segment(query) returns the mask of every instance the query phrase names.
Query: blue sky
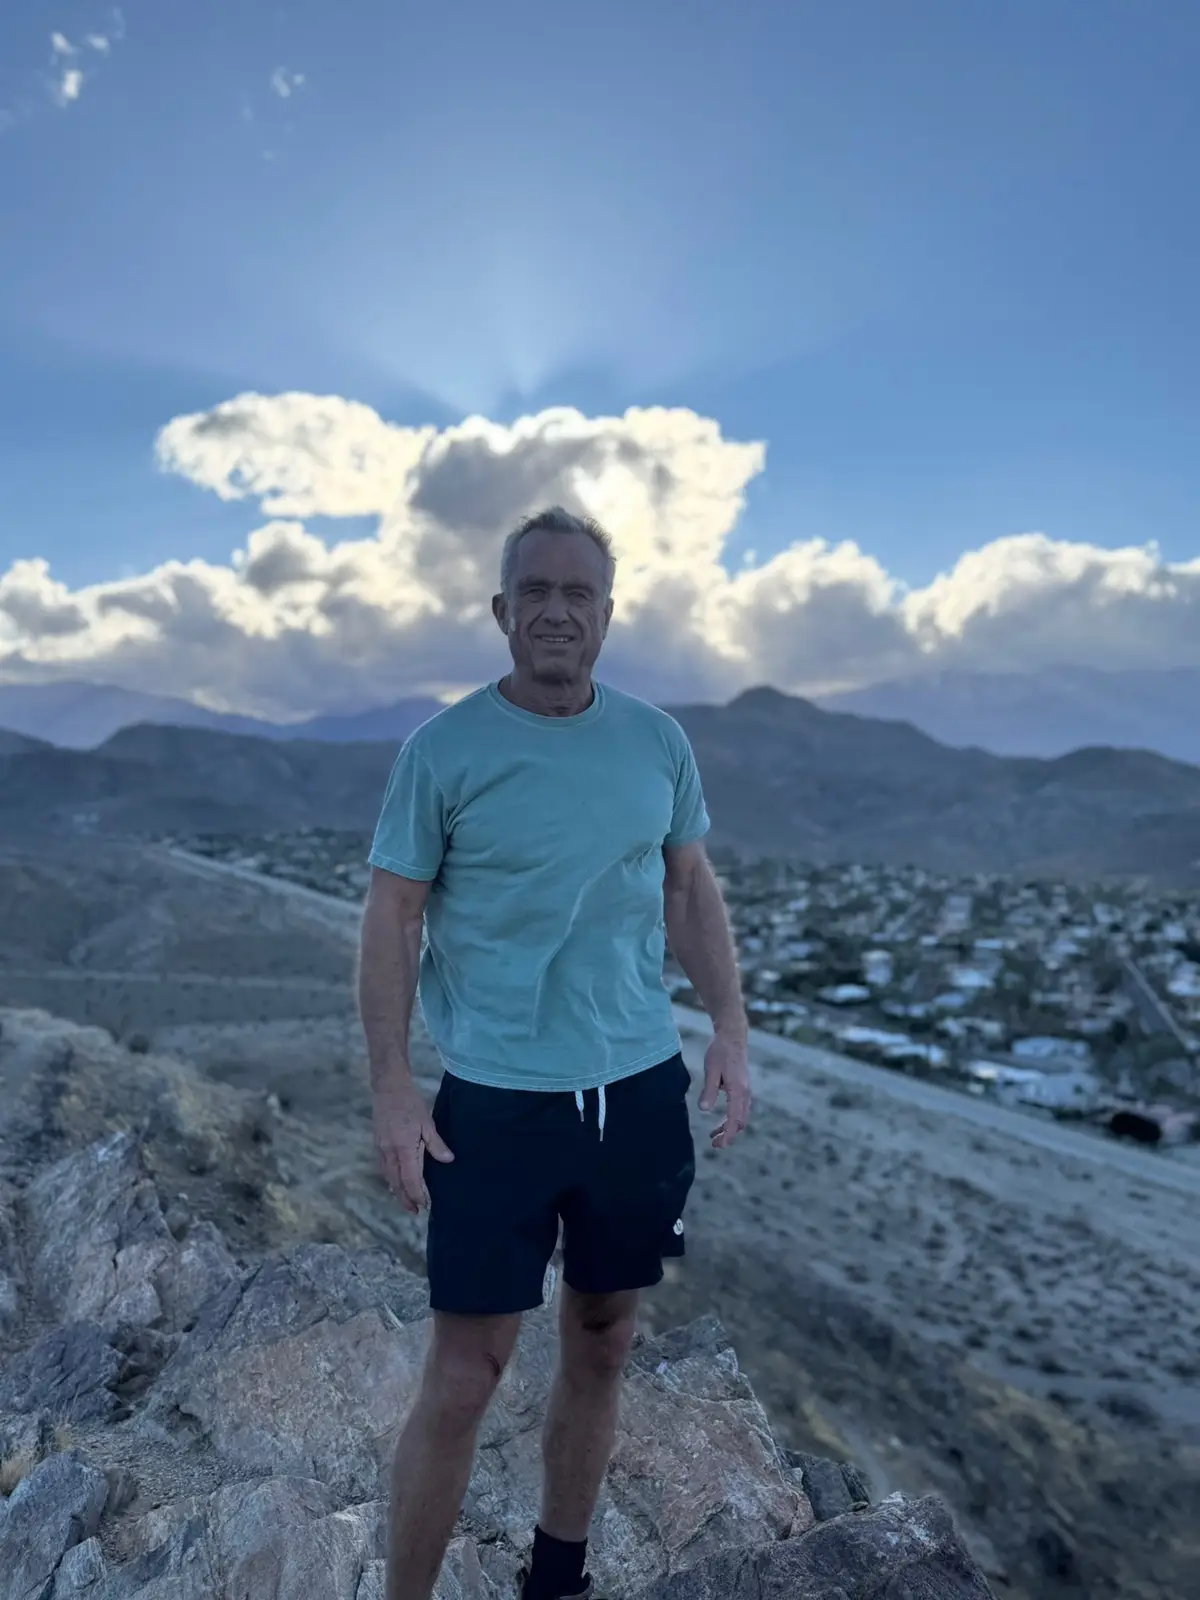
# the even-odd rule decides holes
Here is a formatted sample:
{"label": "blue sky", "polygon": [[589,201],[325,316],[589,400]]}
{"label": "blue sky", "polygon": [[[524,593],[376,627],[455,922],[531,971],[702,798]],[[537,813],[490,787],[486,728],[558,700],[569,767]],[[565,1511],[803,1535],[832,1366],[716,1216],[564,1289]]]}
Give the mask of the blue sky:
{"label": "blue sky", "polygon": [[[1192,1],[838,0],[837,5],[756,0],[620,0],[605,7],[444,0],[422,7],[353,0],[251,5],[244,0],[127,0],[121,15],[86,0],[32,0],[0,12],[0,218],[0,565],[39,555],[68,586],[141,572],[172,556],[226,561],[255,518],[153,467],[153,436],[174,415],[206,409],[245,390],[347,395],[397,422],[450,424],[475,411],[503,422],[560,402],[597,416],[639,405],[687,406],[769,451],[726,558],[803,538],[854,539],[902,581],[923,584],[966,550],[1027,529],[1108,547],[1157,541],[1170,561],[1200,554],[1196,374],[1200,367],[1200,95],[1200,9]],[[51,89],[72,66],[84,73],[77,98],[57,105]]]}

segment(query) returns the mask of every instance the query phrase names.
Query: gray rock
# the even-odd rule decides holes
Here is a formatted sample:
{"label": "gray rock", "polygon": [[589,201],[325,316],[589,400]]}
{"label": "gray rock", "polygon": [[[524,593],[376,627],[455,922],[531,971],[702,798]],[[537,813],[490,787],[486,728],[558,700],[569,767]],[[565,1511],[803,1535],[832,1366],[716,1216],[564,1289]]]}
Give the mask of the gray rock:
{"label": "gray rock", "polygon": [[109,1562],[95,1539],[59,1567],[52,1600],[213,1600],[219,1597],[270,1597],[274,1600],[354,1600],[364,1568],[382,1554],[383,1505],[365,1505],[339,1509],[327,1487],[310,1480],[277,1477],[255,1485],[232,1485],[204,1499],[190,1498],[139,1519],[124,1532],[121,1563]]}
{"label": "gray rock", "polygon": [[79,1322],[56,1329],[10,1360],[0,1378],[0,1409],[18,1412],[49,1411],[57,1421],[114,1420],[124,1408],[115,1390],[127,1367],[127,1359],[97,1323]]}
{"label": "gray rock", "polygon": [[64,1158],[38,1175],[26,1192],[32,1289],[41,1306],[67,1321],[93,1321],[107,1327],[125,1324],[174,1330],[191,1327],[204,1303],[240,1280],[242,1274],[218,1229],[210,1222],[197,1222],[181,1241],[176,1239],[164,1218],[155,1185],[145,1170],[136,1136],[123,1132]]}
{"label": "gray rock", "polygon": [[38,1175],[26,1191],[25,1202],[28,1220],[31,1286],[41,1305],[68,1321],[97,1321],[108,1327],[122,1321],[142,1325],[161,1323],[165,1314],[154,1279],[178,1248],[163,1218],[155,1187],[144,1171],[135,1135],[125,1131],[65,1157]]}
{"label": "gray rock", "polygon": [[346,1500],[371,1498],[383,1491],[383,1473],[394,1436],[419,1376],[429,1329],[426,1286],[374,1250],[353,1258],[338,1246],[305,1244],[267,1258],[256,1271],[208,1300],[153,1389],[145,1419],[169,1430],[181,1424],[207,1437],[230,1471],[242,1475],[282,1473],[321,1477]]}
{"label": "gray rock", "polygon": [[19,1315],[20,1301],[18,1286],[14,1278],[0,1269],[0,1336],[9,1332],[17,1321]]}
{"label": "gray rock", "polygon": [[155,1278],[156,1289],[170,1328],[184,1330],[191,1329],[203,1305],[224,1290],[239,1283],[243,1275],[218,1228],[210,1221],[200,1220],[191,1225],[186,1234],[164,1261]]}
{"label": "gray rock", "polygon": [[[54,1139],[21,1124],[19,1174],[26,1187],[0,1184],[0,1285],[12,1283],[9,1342],[0,1376],[0,1458],[13,1493],[0,1503],[0,1595],[11,1600],[382,1600],[388,1467],[420,1377],[431,1326],[425,1281],[399,1264],[392,1249],[351,1249],[294,1238],[289,1194],[275,1194],[269,1232],[240,1265],[212,1217],[231,1160],[241,1186],[256,1172],[231,1131],[242,1112],[226,1090],[210,1094],[197,1118],[186,1065],[167,1062],[161,1148],[124,1129],[96,1138],[94,1118],[70,1110],[102,1082],[107,1102],[127,1104],[127,1085],[109,1073],[136,1073],[147,1116],[156,1103],[155,1061],[105,1047],[104,1074],[59,1083]],[[594,1525],[589,1564],[603,1589],[653,1600],[695,1600],[787,1590],[788,1600],[979,1600],[988,1593],[937,1500],[860,1510],[866,1491],[849,1466],[781,1453],[719,1321],[710,1317],[634,1347],[618,1438]],[[558,1348],[549,1310],[530,1316],[485,1423],[461,1521],[437,1585],[436,1600],[511,1600],[539,1511],[541,1427]],[[168,1136],[201,1143],[218,1167],[203,1210],[176,1193],[168,1221],[154,1177],[170,1157]],[[91,1059],[64,1026],[42,1019],[29,1044],[63,1062]]]}
{"label": "gray rock", "polygon": [[[254,1476],[275,1473],[318,1476],[344,1500],[371,1498],[383,1491],[389,1434],[396,1429],[418,1383],[427,1337],[425,1324],[394,1327],[375,1308],[339,1321],[331,1317],[260,1343],[218,1344],[176,1377],[168,1378],[155,1396],[155,1411],[169,1423],[172,1411],[208,1437],[231,1476]],[[171,1412],[160,1412],[165,1401]]]}
{"label": "gray rock", "polygon": [[172,1374],[210,1352],[232,1352],[287,1335],[294,1335],[326,1318],[346,1319],[358,1312],[383,1308],[384,1316],[403,1324],[428,1317],[427,1289],[424,1282],[394,1263],[383,1251],[363,1251],[352,1256],[337,1245],[302,1242],[267,1256],[253,1271],[226,1282],[198,1310],[194,1327]]}
{"label": "gray rock", "polygon": [[39,1175],[26,1192],[32,1285],[41,1306],[69,1320],[97,1320],[109,1325],[123,1321],[146,1325],[161,1321],[163,1314],[153,1277],[171,1255],[174,1243],[164,1223],[154,1187],[142,1169],[136,1140],[124,1132],[80,1152],[72,1153]]}
{"label": "gray rock", "polygon": [[20,1281],[16,1213],[17,1189],[10,1183],[0,1178],[0,1337],[9,1332],[17,1322],[20,1308]]}
{"label": "gray rock", "polygon": [[632,1592],[635,1600],[994,1600],[982,1574],[961,1545],[945,1504],[934,1495],[912,1502],[896,1494],[870,1512],[824,1521],[802,1538],[772,1542],[756,1549],[726,1552]]}
{"label": "gray rock", "polygon": [[[722,1334],[715,1354],[707,1348],[702,1329],[693,1354],[687,1335],[643,1344],[629,1372],[618,1440],[593,1527],[589,1561],[599,1584],[622,1590],[693,1563],[723,1548],[749,1546],[798,1534],[812,1525],[811,1509],[784,1472],[765,1417]],[[468,1492],[466,1511],[470,1523],[498,1529],[511,1547],[527,1544],[539,1510],[541,1421],[557,1351],[548,1317],[531,1318],[481,1436],[479,1458]]]}
{"label": "gray rock", "polygon": [[6,1502],[0,1502],[0,1564],[5,1600],[43,1600],[48,1594],[57,1568],[65,1553],[96,1530],[107,1498],[108,1486],[106,1476],[69,1453],[50,1456],[22,1479]]}
{"label": "gray rock", "polygon": [[96,1586],[104,1580],[108,1571],[108,1565],[103,1554],[101,1540],[93,1535],[67,1551],[58,1567],[50,1597],[72,1596],[98,1593]]}
{"label": "gray rock", "polygon": [[[433,1593],[433,1600],[514,1600],[518,1586],[516,1560],[501,1573],[487,1558],[494,1546],[479,1547],[471,1538],[459,1537],[451,1541]],[[354,1600],[384,1600],[384,1561],[380,1559],[368,1564],[364,1571]]]}
{"label": "gray rock", "polygon": [[53,1417],[45,1411],[33,1411],[26,1413],[0,1415],[0,1462],[16,1465],[20,1465],[24,1471],[30,1471],[58,1448],[55,1437],[55,1422]]}
{"label": "gray rock", "polygon": [[[168,1427],[181,1418],[209,1440],[230,1473],[243,1476],[279,1473],[318,1477],[345,1502],[383,1497],[395,1442],[419,1382],[429,1335],[423,1283],[395,1269],[383,1280],[336,1246],[307,1246],[266,1262],[233,1304],[213,1304],[156,1384],[149,1414]],[[752,1544],[798,1532],[812,1521],[808,1505],[782,1468],[766,1419],[718,1326],[640,1348],[630,1374],[621,1436],[601,1505],[593,1544],[597,1573],[643,1580],[730,1543]],[[551,1317],[531,1316],[481,1432],[479,1458],[464,1508],[471,1524],[498,1532],[515,1545],[528,1540],[538,1513],[541,1423],[558,1350]],[[402,1322],[382,1295],[405,1311],[422,1313],[414,1320]]]}
{"label": "gray rock", "polygon": [[782,1454],[789,1468],[799,1476],[800,1485],[811,1505],[817,1522],[867,1508],[870,1502],[870,1492],[858,1469],[851,1464],[818,1457],[786,1449]]}
{"label": "gray rock", "polygon": [[132,1401],[149,1387],[174,1345],[175,1336],[123,1324],[109,1331],[94,1323],[70,1323],[46,1335],[11,1360],[0,1380],[0,1410],[19,1412],[48,1411],[56,1422],[116,1421],[127,1415]]}

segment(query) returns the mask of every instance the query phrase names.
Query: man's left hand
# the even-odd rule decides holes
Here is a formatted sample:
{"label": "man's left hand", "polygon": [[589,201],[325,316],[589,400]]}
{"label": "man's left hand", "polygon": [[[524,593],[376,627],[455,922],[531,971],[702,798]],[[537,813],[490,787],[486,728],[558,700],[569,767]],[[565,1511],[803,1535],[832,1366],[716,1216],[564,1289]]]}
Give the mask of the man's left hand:
{"label": "man's left hand", "polygon": [[725,1092],[725,1118],[710,1136],[713,1149],[727,1149],[747,1125],[751,1106],[751,1096],[748,1057],[748,1042],[743,1032],[724,1033],[718,1030],[706,1050],[704,1082],[699,1102],[701,1110],[708,1112],[716,1109],[719,1093]]}

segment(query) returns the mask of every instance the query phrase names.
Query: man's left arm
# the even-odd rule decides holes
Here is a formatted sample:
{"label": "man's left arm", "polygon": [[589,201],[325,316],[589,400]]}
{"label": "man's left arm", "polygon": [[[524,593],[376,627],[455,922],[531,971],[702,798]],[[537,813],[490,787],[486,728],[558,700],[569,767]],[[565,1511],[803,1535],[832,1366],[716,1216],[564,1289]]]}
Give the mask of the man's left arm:
{"label": "man's left arm", "polygon": [[710,1137],[714,1148],[727,1148],[747,1125],[751,1101],[748,1061],[748,1028],[735,945],[721,891],[701,839],[676,846],[665,845],[664,911],[669,947],[712,1021],[715,1033],[706,1053],[704,1085],[700,1101],[701,1110],[712,1111],[722,1090],[726,1096],[725,1119]]}

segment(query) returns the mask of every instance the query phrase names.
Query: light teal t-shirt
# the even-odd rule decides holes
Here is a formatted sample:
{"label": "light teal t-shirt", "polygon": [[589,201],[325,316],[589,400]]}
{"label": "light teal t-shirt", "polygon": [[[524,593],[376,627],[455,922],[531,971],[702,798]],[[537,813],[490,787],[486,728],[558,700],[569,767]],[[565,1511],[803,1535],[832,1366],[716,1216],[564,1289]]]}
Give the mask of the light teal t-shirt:
{"label": "light teal t-shirt", "polygon": [[710,827],[696,765],[686,734],[671,716],[632,696],[596,683],[592,705],[574,717],[539,716],[510,704],[493,682],[431,718],[407,739],[391,772],[369,860],[376,867],[431,884],[418,992],[426,1026],[448,1069],[464,1079],[497,1087],[576,1091],[604,1086],[670,1057],[681,1046],[664,977],[664,848],[700,839]]}

